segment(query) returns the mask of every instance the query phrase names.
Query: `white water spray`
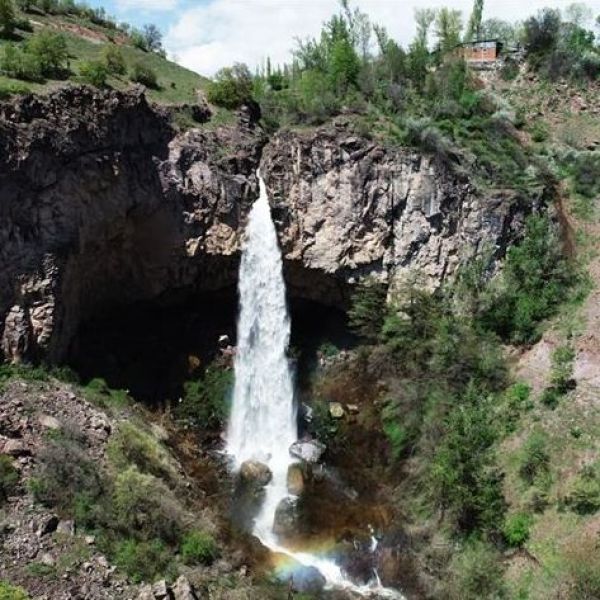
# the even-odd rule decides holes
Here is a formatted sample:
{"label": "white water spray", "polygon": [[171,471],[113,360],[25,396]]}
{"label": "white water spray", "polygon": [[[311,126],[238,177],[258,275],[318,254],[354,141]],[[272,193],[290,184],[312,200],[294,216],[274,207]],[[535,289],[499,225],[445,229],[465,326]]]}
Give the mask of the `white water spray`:
{"label": "white water spray", "polygon": [[290,320],[288,315],[281,257],[264,182],[259,176],[260,195],[250,212],[239,275],[240,313],[238,323],[238,343],[235,361],[235,380],[232,410],[228,433],[228,453],[232,455],[236,470],[247,460],[255,460],[267,465],[273,474],[272,482],[267,486],[263,506],[255,521],[253,531],[263,544],[273,551],[285,554],[302,564],[317,568],[326,579],[329,586],[352,590],[362,595],[399,599],[403,598],[398,592],[381,587],[377,577],[369,585],[357,586],[345,577],[341,569],[334,561],[303,552],[294,552],[280,545],[273,531],[273,523],[278,504],[289,495],[287,489],[287,470],[294,461],[289,454],[289,448],[297,439],[296,412],[294,406],[293,379],[286,353],[290,336]]}

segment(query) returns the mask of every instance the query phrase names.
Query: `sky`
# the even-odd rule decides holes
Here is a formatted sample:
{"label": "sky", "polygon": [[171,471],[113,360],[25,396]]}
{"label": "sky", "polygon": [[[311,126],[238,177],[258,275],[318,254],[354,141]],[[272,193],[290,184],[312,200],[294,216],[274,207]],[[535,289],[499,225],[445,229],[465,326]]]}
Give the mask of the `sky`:
{"label": "sky", "polygon": [[[95,7],[103,6],[111,14],[136,26],[151,22],[156,24],[164,34],[164,45],[171,59],[186,67],[206,76],[212,76],[220,68],[238,62],[245,62],[253,69],[270,55],[273,65],[288,61],[295,39],[318,35],[322,23],[338,10],[339,0],[92,0],[88,3]],[[443,5],[461,10],[466,21],[474,0],[432,0],[425,2],[414,0],[354,0],[351,4],[368,13],[373,22],[385,25],[390,35],[403,45],[408,45],[414,34],[413,12],[416,7],[434,7]],[[524,19],[542,7],[565,8],[574,0],[485,0],[484,18],[496,17],[512,21]],[[589,0],[585,3],[592,9],[595,16],[600,14],[600,0]]]}

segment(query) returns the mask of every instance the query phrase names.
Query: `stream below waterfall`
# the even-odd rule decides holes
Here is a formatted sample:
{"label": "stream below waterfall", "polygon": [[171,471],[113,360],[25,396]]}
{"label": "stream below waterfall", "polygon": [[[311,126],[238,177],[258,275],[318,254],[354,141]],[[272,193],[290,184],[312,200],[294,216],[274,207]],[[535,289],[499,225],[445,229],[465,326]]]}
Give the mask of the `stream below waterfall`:
{"label": "stream below waterfall", "polygon": [[[292,550],[281,543],[273,530],[276,511],[282,501],[294,497],[289,494],[287,484],[288,468],[297,461],[289,454],[289,448],[298,438],[297,416],[295,407],[293,375],[287,355],[290,336],[290,325],[282,267],[282,260],[264,181],[259,176],[260,194],[250,213],[246,230],[238,281],[239,297],[238,342],[235,364],[235,380],[231,416],[227,436],[227,452],[232,458],[236,472],[245,461],[257,461],[268,467],[272,475],[271,481],[266,487],[261,507],[254,521],[253,534],[272,552],[284,555],[303,566],[317,569],[326,580],[326,587],[344,589],[366,597],[403,599],[399,591],[381,586],[376,570],[370,582],[363,585],[354,583],[334,560],[324,555]],[[377,540],[372,536],[371,553],[377,550]]]}

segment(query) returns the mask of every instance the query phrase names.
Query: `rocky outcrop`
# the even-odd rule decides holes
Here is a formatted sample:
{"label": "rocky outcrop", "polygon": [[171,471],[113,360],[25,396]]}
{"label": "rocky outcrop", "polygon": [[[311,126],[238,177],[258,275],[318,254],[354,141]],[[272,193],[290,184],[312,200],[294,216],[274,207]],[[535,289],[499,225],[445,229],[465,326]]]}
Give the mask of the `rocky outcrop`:
{"label": "rocky outcrop", "polygon": [[[285,132],[278,134],[265,148],[262,167],[272,198],[288,269],[292,273],[299,265],[304,276],[311,271],[332,276],[342,283],[352,283],[364,276],[371,276],[392,285],[404,280],[410,273],[418,273],[424,285],[433,288],[455,273],[459,264],[487,248],[496,259],[504,254],[507,244],[521,231],[524,213],[529,210],[514,193],[500,190],[478,195],[467,177],[454,174],[434,158],[403,148],[387,148],[367,138],[354,135],[343,119],[331,126],[305,133]],[[311,281],[291,277],[291,284],[310,287]],[[325,293],[317,289],[313,293]]]}
{"label": "rocky outcrop", "polygon": [[284,268],[290,294],[337,306],[345,306],[351,285],[366,276],[374,276],[392,286],[416,270],[425,284],[433,288],[454,273],[461,262],[488,247],[499,258],[521,227],[526,208],[508,191],[476,195],[467,178],[456,176],[432,159],[411,150],[387,148],[353,133],[344,122],[306,133],[281,132],[268,142],[256,124],[256,110],[245,110],[234,125],[218,127],[208,123],[182,134],[172,128],[168,111],[149,105],[141,91],[101,91],[71,86],[44,97],[28,96],[0,106],[0,347],[5,358],[15,361],[28,358],[58,361],[64,358],[82,321],[121,304],[158,298],[163,294],[223,289],[235,286],[244,221],[258,190],[256,171],[260,163],[268,188],[284,255]]}
{"label": "rocky outcrop", "polygon": [[0,313],[2,352],[10,361],[26,357],[61,360],[81,320],[113,305],[156,297],[163,291],[189,286],[212,290],[235,282],[239,224],[257,192],[256,172],[262,136],[249,119],[243,118],[237,126],[191,131],[177,136],[171,127],[168,113],[150,106],[141,92],[100,92],[84,87],[66,88],[44,98],[29,96],[9,104],[0,105]]}

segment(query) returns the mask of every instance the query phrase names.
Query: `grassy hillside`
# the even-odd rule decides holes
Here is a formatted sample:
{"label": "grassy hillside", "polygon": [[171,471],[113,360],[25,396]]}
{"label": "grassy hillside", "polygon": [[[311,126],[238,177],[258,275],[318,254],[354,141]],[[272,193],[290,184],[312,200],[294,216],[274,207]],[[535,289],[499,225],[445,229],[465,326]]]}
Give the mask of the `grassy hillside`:
{"label": "grassy hillside", "polygon": [[108,73],[105,85],[117,89],[124,89],[132,85],[132,73],[135,66],[139,64],[152,70],[156,74],[157,84],[155,88],[149,87],[148,94],[152,100],[165,104],[193,103],[197,101],[197,90],[202,90],[206,85],[207,79],[166,59],[163,53],[147,51],[135,46],[135,41],[133,37],[121,31],[95,23],[83,16],[67,14],[56,15],[48,14],[36,10],[28,13],[17,13],[18,25],[13,34],[0,39],[0,57],[9,43],[23,49],[32,38],[42,32],[60,33],[66,41],[68,53],[66,68],[61,72],[32,81],[0,74],[0,95],[26,91],[43,92],[68,83],[82,83],[87,82],[82,75],[82,68],[86,63],[101,62],[106,46],[116,45],[125,61],[125,74]]}

